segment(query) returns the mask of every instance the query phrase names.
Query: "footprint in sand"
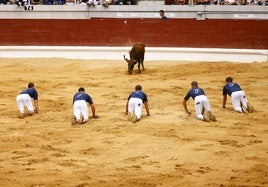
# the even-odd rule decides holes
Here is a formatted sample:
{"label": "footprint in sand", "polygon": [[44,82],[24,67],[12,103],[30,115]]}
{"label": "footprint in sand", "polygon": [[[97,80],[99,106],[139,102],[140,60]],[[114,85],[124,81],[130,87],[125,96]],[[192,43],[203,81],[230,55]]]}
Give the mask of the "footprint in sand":
{"label": "footprint in sand", "polygon": [[240,144],[238,144],[238,142],[234,140],[222,140],[220,141],[219,141],[221,145],[227,145],[237,147],[244,147],[244,145]]}

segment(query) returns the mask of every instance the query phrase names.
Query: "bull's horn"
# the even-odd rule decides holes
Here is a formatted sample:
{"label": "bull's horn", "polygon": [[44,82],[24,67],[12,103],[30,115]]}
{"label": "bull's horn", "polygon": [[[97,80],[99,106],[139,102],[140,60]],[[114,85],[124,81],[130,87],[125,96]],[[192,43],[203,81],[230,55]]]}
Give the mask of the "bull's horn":
{"label": "bull's horn", "polygon": [[124,54],[123,56],[125,61],[126,59],[127,63],[129,61],[125,56]]}

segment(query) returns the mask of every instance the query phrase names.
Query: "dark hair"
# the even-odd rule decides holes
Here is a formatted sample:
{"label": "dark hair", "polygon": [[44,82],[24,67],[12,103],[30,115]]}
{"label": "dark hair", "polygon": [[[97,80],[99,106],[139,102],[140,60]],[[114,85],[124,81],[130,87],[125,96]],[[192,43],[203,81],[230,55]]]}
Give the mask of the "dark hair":
{"label": "dark hair", "polygon": [[135,88],[135,90],[142,90],[142,89],[141,85],[136,85]]}
{"label": "dark hair", "polygon": [[191,86],[198,86],[198,85],[197,81],[192,81],[191,84]]}
{"label": "dark hair", "polygon": [[28,84],[28,88],[30,88],[34,87],[34,83],[31,82]]}
{"label": "dark hair", "polygon": [[164,13],[164,10],[161,10],[158,12],[163,13]]}
{"label": "dark hair", "polygon": [[233,80],[233,78],[231,77],[227,77],[225,81],[228,82],[232,82]]}
{"label": "dark hair", "polygon": [[78,90],[79,92],[83,91],[84,93],[85,89],[82,87],[81,86]]}

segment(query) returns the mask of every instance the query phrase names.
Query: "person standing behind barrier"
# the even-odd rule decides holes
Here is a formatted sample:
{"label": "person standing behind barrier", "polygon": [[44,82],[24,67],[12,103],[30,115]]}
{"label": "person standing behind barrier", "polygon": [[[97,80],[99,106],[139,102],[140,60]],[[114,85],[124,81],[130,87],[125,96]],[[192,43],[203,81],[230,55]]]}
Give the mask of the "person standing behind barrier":
{"label": "person standing behind barrier", "polygon": [[142,107],[143,103],[144,103],[147,114],[147,116],[150,116],[149,108],[148,103],[147,95],[142,91],[142,87],[140,85],[136,85],[135,87],[135,91],[130,94],[127,101],[126,108],[126,115],[128,115],[128,120],[133,122],[134,123],[141,119],[142,111]]}
{"label": "person standing behind barrier", "polygon": [[197,5],[210,5],[210,0],[197,0]]}
{"label": "person standing behind barrier", "polygon": [[[24,90],[16,97],[16,101],[19,112],[19,118],[24,118],[25,116],[25,107],[27,108],[29,115],[33,115],[34,111],[37,113],[39,112],[38,97],[38,92],[37,92],[33,83],[29,83],[28,86],[28,88]],[[34,101],[34,107],[32,103],[32,102],[32,98]]]}
{"label": "person standing behind barrier", "polygon": [[74,125],[77,123],[83,124],[87,122],[89,118],[88,112],[88,108],[87,103],[90,105],[92,113],[93,118],[98,118],[98,115],[95,114],[95,107],[92,98],[86,92],[85,94],[85,89],[82,87],[81,86],[78,90],[78,91],[73,97],[73,107],[74,117],[72,121],[72,125]]}
{"label": "person standing behind barrier", "polygon": [[160,10],[159,13],[161,17],[162,20],[166,20],[167,18],[165,14],[164,10]]}
{"label": "person standing behind barrier", "polygon": [[[67,0],[61,1],[63,0],[55,0],[60,6],[61,4],[61,3],[65,3],[65,5],[75,5],[76,1],[75,3],[75,0]],[[64,2],[64,1],[65,1],[66,2]]]}
{"label": "person standing behind barrier", "polygon": [[231,77],[227,77],[225,81],[226,83],[223,87],[223,108],[225,108],[226,103],[227,99],[227,96],[228,94],[231,98],[232,104],[235,111],[242,113],[254,112],[254,107],[251,105],[249,103],[246,97],[245,93],[237,83],[233,83],[233,78]]}
{"label": "person standing behind barrier", "polygon": [[8,4],[9,1],[7,0],[0,0],[0,5],[4,5]]}
{"label": "person standing behind barrier", "polygon": [[[183,102],[182,103],[187,114],[189,115],[192,113],[188,111],[187,105],[186,103],[189,98],[192,97],[194,101],[195,105],[195,107],[196,117],[201,120],[209,122],[210,120],[215,121],[216,121],[216,117],[212,114],[210,105],[207,97],[206,97],[203,89],[198,87],[198,83],[195,81],[194,80],[191,84],[192,87],[188,92],[184,98]],[[208,115],[204,115],[205,110]]]}

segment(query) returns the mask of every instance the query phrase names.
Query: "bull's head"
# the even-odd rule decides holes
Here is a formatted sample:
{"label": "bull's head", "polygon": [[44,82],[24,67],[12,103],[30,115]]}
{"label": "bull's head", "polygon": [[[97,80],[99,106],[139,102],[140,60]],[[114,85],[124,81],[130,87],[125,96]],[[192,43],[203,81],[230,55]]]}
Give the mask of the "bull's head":
{"label": "bull's head", "polygon": [[127,59],[124,54],[124,59],[128,64],[128,72],[131,73],[133,71],[134,67],[134,66],[137,62],[138,61],[131,59],[133,58]]}

